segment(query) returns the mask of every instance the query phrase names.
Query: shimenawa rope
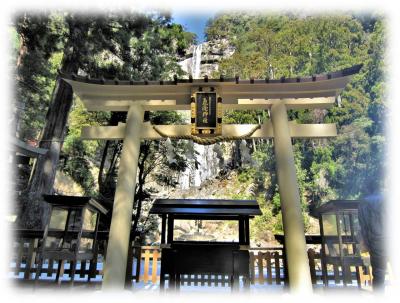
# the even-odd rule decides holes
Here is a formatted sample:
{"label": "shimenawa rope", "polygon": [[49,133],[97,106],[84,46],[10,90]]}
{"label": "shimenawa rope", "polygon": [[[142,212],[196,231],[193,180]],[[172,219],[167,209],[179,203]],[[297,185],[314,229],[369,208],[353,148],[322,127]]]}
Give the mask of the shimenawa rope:
{"label": "shimenawa rope", "polygon": [[261,128],[261,125],[256,125],[254,128],[247,133],[243,135],[239,136],[226,136],[206,137],[202,138],[202,137],[191,135],[169,135],[160,130],[157,126],[153,126],[153,128],[161,137],[165,138],[176,139],[191,140],[196,143],[202,145],[209,145],[221,142],[228,141],[245,139],[249,137],[254,134],[255,131]]}

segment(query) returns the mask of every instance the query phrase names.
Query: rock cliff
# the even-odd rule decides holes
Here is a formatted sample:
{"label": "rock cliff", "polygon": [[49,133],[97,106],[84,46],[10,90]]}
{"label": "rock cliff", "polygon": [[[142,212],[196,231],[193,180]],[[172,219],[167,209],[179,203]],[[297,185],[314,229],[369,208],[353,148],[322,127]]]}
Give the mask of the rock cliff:
{"label": "rock cliff", "polygon": [[215,40],[204,42],[198,45],[193,45],[189,47],[186,51],[185,55],[179,63],[183,70],[187,73],[187,78],[190,74],[194,78],[201,78],[206,75],[210,76],[213,72],[218,70],[218,65],[221,60],[230,56],[234,53],[235,49],[229,42],[227,39],[218,39],[220,40]]}

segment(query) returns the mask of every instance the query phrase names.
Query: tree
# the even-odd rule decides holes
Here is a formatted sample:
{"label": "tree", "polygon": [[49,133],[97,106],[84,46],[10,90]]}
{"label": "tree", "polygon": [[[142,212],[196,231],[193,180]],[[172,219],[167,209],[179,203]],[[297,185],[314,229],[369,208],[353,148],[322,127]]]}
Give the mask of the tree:
{"label": "tree", "polygon": [[[54,18],[61,19],[65,29],[60,36],[53,38],[60,42],[63,54],[60,69],[65,73],[80,73],[96,76],[115,77],[136,79],[140,78],[149,79],[161,78],[175,70],[180,71],[174,59],[185,45],[182,27],[171,24],[169,15],[145,15],[131,12],[121,15],[110,12],[104,15],[94,16],[68,13],[64,15],[56,15],[45,20],[42,26],[46,31]],[[72,88],[63,80],[58,77],[53,91],[51,101],[46,118],[46,123],[40,138],[40,147],[48,149],[48,153],[36,162],[29,190],[31,203],[25,209],[21,219],[30,227],[42,225],[39,218],[45,219],[48,214],[41,202],[41,194],[53,192],[53,184],[60,152],[66,133],[66,125],[69,112],[73,102]],[[31,19],[19,16],[16,23],[17,27],[25,30],[23,35],[36,38],[28,40],[28,49],[36,47],[30,41],[40,41],[45,38],[27,23]]]}
{"label": "tree", "polygon": [[[223,59],[213,77],[238,75],[243,78],[272,78],[304,76],[334,71],[360,63],[365,63],[363,67],[341,94],[341,104],[328,110],[304,110],[288,112],[289,119],[302,123],[337,123],[339,132],[338,137],[329,141],[321,139],[293,141],[298,179],[304,210],[311,209],[330,199],[345,198],[358,198],[366,192],[368,187],[384,189],[382,172],[385,166],[385,148],[384,123],[387,112],[387,106],[385,101],[384,72],[385,33],[381,17],[376,15],[355,16],[351,15],[308,16],[292,14],[283,15],[243,14],[232,14],[218,15],[208,23],[207,34],[208,39],[226,38],[235,49],[233,56]],[[280,206],[279,196],[276,191],[276,183],[269,173],[271,169],[270,165],[263,166],[258,164],[254,170],[254,187],[257,193],[264,193],[265,198],[272,206],[271,210],[275,216]],[[240,111],[226,114],[223,120],[232,123],[244,121],[257,122],[258,111]],[[270,151],[268,144],[261,143],[253,154],[256,159],[270,158],[259,155]],[[271,160],[267,162],[273,164],[273,155]]]}

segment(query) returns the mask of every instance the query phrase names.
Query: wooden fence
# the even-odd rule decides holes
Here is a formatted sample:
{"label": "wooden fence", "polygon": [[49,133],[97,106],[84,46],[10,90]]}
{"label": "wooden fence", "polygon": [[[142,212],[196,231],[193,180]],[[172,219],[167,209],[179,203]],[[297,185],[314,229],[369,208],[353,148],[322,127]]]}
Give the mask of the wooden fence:
{"label": "wooden fence", "polygon": [[[135,255],[136,265],[136,270],[135,274],[131,276],[131,280],[135,280],[137,282],[144,281],[142,282],[147,283],[150,281],[154,284],[161,279],[160,278],[159,273],[160,269],[161,255],[161,251],[160,247],[156,246],[143,246],[139,247],[137,246],[133,246],[137,251]],[[141,270],[143,265],[143,273]],[[139,259],[142,262],[138,262]],[[132,265],[132,271],[134,269]]]}
{"label": "wooden fence", "polygon": [[[288,280],[287,268],[282,247],[271,247],[267,248],[250,248],[250,283],[264,285],[286,285]],[[37,254],[44,231],[36,231],[18,230],[14,238],[10,273],[11,277],[28,280],[34,278],[38,264]],[[157,284],[160,278],[161,249],[157,246],[137,246],[132,243],[128,254],[127,283],[131,285],[132,281]],[[102,281],[104,259],[106,258],[108,232],[98,232],[97,252],[93,261],[78,261],[76,275],[83,279],[98,281]],[[228,276],[212,275],[181,275],[181,285],[197,285],[220,286],[230,285],[230,280]],[[309,248],[308,253],[312,284],[323,284],[323,267],[321,263],[321,252]],[[360,287],[370,284],[371,280],[370,269],[362,267],[356,268],[351,268],[353,279],[357,281]],[[45,260],[41,274],[40,279],[55,279],[59,264],[58,260]],[[341,267],[328,265],[326,275],[328,281],[333,281],[337,284],[342,282],[343,277]],[[70,278],[71,263],[67,262],[63,273]]]}
{"label": "wooden fence", "polygon": [[[288,271],[284,256],[283,248],[279,247],[275,248],[250,248],[250,280],[251,284],[266,284],[273,285],[288,284]],[[330,283],[331,280],[336,284],[341,284],[344,280],[342,267],[335,265],[327,265],[327,269],[325,273],[321,258],[321,252],[311,248],[307,250],[308,255],[309,265],[312,284],[324,284],[324,282]],[[357,284],[360,288],[371,284],[372,278],[370,267],[358,266],[351,266],[350,269],[353,282],[357,280]],[[326,281],[323,280],[325,276]]]}
{"label": "wooden fence", "polygon": [[[13,244],[13,249],[11,257],[11,270],[13,276],[27,280],[34,278],[38,266],[41,261],[38,257],[38,252],[40,248],[43,231],[33,230],[17,230],[15,232]],[[93,260],[86,260],[78,261],[76,273],[81,278],[87,277],[89,279],[93,279],[97,277],[101,277],[103,274],[102,266],[98,267],[98,263],[102,264],[105,257],[107,243],[108,233],[103,233],[97,237],[99,237],[97,244],[97,252]],[[50,260],[43,260],[43,264],[40,278],[47,278],[54,277],[60,264],[59,260]],[[64,266],[64,273],[70,277],[72,265],[71,262],[67,262]]]}
{"label": "wooden fence", "polygon": [[276,284],[278,285],[287,283],[287,275],[284,257],[283,252],[283,248],[250,248],[250,284]]}

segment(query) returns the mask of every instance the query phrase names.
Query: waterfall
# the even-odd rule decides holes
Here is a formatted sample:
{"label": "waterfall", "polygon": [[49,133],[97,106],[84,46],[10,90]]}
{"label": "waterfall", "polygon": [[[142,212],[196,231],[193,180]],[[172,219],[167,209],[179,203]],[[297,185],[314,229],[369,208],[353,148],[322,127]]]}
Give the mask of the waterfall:
{"label": "waterfall", "polygon": [[192,67],[191,65],[192,76],[195,80],[196,79],[200,78],[201,72],[201,60],[202,48],[202,44],[199,44],[194,47],[192,59]]}
{"label": "waterfall", "polygon": [[190,187],[190,178],[191,170],[189,168],[185,168],[187,169],[180,175],[179,179],[180,189],[189,189]]}
{"label": "waterfall", "polygon": [[198,154],[197,159],[199,164],[197,170],[194,171],[194,180],[193,185],[197,187],[201,186],[204,181],[213,177],[218,173],[219,164],[219,160],[214,150],[214,145],[207,145],[207,146],[195,144],[194,147]]}
{"label": "waterfall", "polygon": [[[218,159],[212,145],[210,146],[206,146],[194,144],[193,148],[197,156],[198,165],[197,169],[193,167],[192,168],[188,168],[181,174],[179,178],[180,188],[184,190],[188,189],[192,186],[199,187],[206,180],[216,175],[218,171]],[[191,63],[187,62],[188,71],[190,71],[193,79],[197,79],[201,77],[201,68],[202,48],[203,44],[200,44],[193,47],[193,56],[192,54]],[[187,160],[192,162],[191,158]]]}

